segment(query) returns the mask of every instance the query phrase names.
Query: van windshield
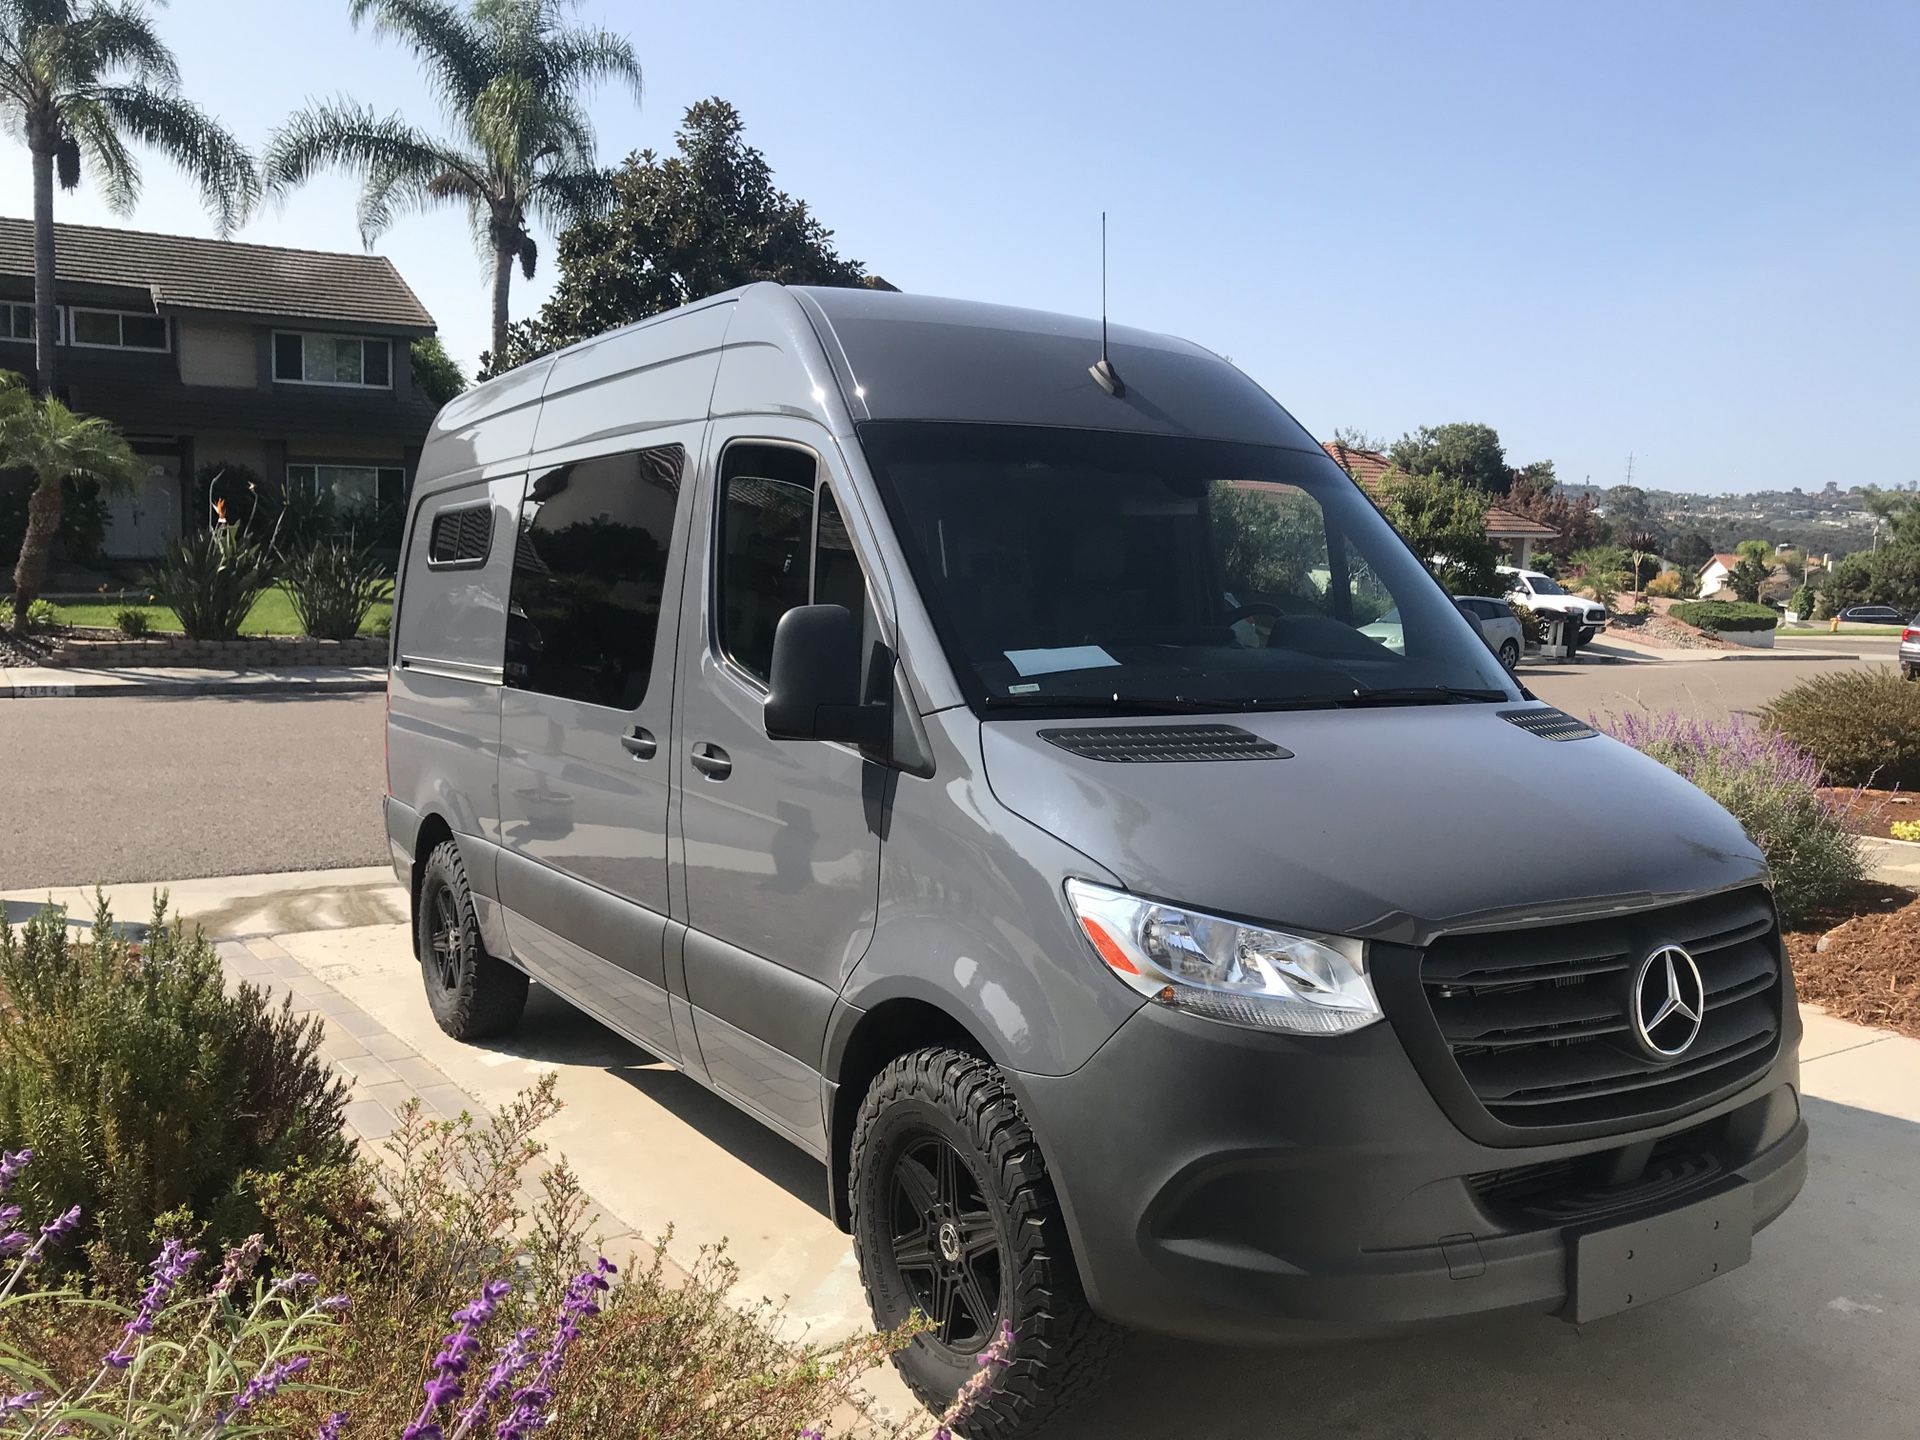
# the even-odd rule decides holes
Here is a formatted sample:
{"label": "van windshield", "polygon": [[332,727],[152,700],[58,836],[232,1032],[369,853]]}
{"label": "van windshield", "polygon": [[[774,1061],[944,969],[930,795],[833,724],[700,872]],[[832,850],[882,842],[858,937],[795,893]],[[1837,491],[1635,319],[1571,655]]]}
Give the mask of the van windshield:
{"label": "van windshield", "polygon": [[1138,714],[1520,699],[1497,659],[1349,478],[1322,455],[1270,447],[1101,431],[921,422],[875,422],[860,426],[860,439],[923,599],[971,704],[984,714],[1020,708]]}

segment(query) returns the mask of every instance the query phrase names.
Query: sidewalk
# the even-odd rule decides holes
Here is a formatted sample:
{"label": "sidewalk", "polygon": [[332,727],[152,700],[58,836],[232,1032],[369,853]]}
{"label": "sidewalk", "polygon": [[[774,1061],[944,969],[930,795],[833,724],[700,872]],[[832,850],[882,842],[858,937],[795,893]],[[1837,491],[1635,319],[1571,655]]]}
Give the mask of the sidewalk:
{"label": "sidewalk", "polygon": [[1906,842],[1880,837],[1863,837],[1863,849],[1868,861],[1871,878],[1884,883],[1920,890],[1920,843]]}
{"label": "sidewalk", "polygon": [[105,696],[166,696],[377,693],[385,689],[386,672],[380,667],[312,666],[285,666],[240,670],[201,668],[99,669],[32,667],[0,668],[0,699]]}

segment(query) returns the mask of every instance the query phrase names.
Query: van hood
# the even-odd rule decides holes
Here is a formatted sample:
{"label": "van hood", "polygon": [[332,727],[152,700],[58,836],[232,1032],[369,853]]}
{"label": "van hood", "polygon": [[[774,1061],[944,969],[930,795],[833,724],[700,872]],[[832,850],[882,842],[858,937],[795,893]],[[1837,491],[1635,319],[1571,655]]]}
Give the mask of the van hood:
{"label": "van hood", "polygon": [[[1008,808],[1072,846],[1141,894],[1288,927],[1418,945],[1447,930],[1589,916],[1646,906],[1765,880],[1764,859],[1735,820],[1713,800],[1660,764],[1608,737],[1547,740],[1500,718],[1531,707],[1477,704],[1098,721],[989,721],[981,724],[983,761],[993,793]],[[1122,726],[1147,729],[1198,723],[1235,725],[1292,752],[1288,759],[1123,763],[1079,756],[1041,737],[1044,731]]]}

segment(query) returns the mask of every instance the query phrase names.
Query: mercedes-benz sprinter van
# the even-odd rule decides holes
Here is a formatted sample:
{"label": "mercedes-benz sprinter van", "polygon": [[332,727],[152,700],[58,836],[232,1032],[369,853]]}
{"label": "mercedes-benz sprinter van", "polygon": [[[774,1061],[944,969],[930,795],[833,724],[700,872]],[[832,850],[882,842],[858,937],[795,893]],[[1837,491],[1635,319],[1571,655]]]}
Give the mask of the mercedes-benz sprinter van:
{"label": "mercedes-benz sprinter van", "polygon": [[[1663,767],[1527,694],[1351,480],[1260,386],[1197,345],[1057,315],[888,293],[759,285],[721,295],[540,359],[459,397],[438,416],[414,485],[392,633],[387,824],[432,1010],[449,1034],[474,1039],[511,1028],[535,980],[745,1110],[824,1163],[826,1205],[849,1232],[878,1325],[927,1320],[897,1363],[930,1405],[949,1400],[1005,1322],[1014,1356],[968,1433],[1013,1436],[1086,1389],[1129,1329],[1229,1340],[1371,1334],[1505,1310],[1595,1320],[1733,1270],[1803,1184],[1806,1138],[1797,1098],[1798,1017],[1761,854],[1725,811]],[[1518,822],[1554,843],[1494,844]],[[1397,646],[1362,632],[1395,610]]]}

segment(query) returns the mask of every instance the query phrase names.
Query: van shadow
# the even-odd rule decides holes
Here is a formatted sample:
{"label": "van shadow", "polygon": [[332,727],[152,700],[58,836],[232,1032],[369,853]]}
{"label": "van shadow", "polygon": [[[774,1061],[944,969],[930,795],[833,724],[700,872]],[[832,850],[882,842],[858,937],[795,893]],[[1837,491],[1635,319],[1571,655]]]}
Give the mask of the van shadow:
{"label": "van shadow", "polygon": [[1167,1437],[1263,1440],[1282,1435],[1413,1437],[1611,1436],[1628,1440],[1752,1436],[1912,1437],[1920,1394],[1920,1206],[1920,1126],[1872,1111],[1811,1099],[1804,1104],[1813,1139],[1809,1183],[1798,1201],[1755,1241],[1753,1260],[1739,1272],[1656,1305],[1578,1328],[1546,1316],[1497,1319],[1399,1338],[1288,1349],[1237,1349],[1135,1338],[1117,1381],[1047,1432],[1057,1440]]}
{"label": "van shadow", "polygon": [[826,1217],[826,1181],[822,1163],[682,1072],[573,1007],[544,986],[533,986],[522,1022],[512,1035],[485,1045],[498,1054],[544,1063],[598,1067],[623,1081],[643,1097],[798,1200]]}

